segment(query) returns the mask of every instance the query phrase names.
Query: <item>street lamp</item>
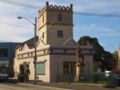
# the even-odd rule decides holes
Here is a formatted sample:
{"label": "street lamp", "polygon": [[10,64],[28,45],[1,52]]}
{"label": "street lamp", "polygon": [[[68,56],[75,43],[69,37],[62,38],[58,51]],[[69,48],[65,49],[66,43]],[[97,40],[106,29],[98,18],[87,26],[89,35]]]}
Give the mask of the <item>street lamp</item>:
{"label": "street lamp", "polygon": [[37,31],[37,17],[35,17],[35,22],[33,23],[32,21],[25,17],[18,16],[17,18],[20,19],[25,19],[29,22],[34,26],[34,54],[35,52],[34,59],[34,84],[36,84],[36,67],[37,55],[36,51],[37,51],[36,47],[36,43],[37,39],[36,41],[37,37],[37,33],[36,35]]}

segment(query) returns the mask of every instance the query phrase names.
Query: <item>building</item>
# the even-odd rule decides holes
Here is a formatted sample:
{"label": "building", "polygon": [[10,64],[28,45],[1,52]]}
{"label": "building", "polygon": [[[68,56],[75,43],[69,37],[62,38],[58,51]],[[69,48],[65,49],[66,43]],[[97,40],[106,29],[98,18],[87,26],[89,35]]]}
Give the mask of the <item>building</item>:
{"label": "building", "polygon": [[120,48],[119,46],[118,53],[118,69],[120,73]]}
{"label": "building", "polygon": [[10,77],[13,71],[13,60],[15,56],[15,52],[16,46],[20,43],[18,43],[5,42],[1,43],[0,44],[0,75],[5,74],[5,73],[9,75]]}
{"label": "building", "polygon": [[[62,77],[69,75],[75,75],[76,70],[75,72],[76,66],[75,68],[76,60],[76,49],[77,45],[75,41],[73,39],[73,7],[72,3],[70,6],[65,6],[49,5],[48,1],[47,3],[46,1],[46,5],[40,12],[39,10],[38,23],[38,28],[37,47],[37,62],[36,66],[37,76],[37,80],[43,81],[46,82],[54,82],[59,81],[59,78]],[[34,46],[33,42],[34,38],[31,39],[25,42],[16,49],[16,54],[15,58],[14,67],[16,75],[16,77],[24,70],[23,68],[26,63],[30,70],[29,80],[34,80]],[[93,74],[93,63],[92,46],[89,44],[88,44],[84,46],[81,46],[81,52],[84,60],[85,66],[83,74],[86,76],[84,77],[92,76]]]}

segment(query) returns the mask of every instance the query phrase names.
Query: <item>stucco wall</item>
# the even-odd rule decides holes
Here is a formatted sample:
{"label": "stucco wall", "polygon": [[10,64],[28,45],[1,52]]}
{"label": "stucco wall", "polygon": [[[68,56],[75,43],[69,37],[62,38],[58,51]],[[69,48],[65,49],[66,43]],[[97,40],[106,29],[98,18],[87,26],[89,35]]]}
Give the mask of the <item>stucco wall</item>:
{"label": "stucco wall", "polygon": [[[15,61],[14,67],[16,79],[19,72],[20,73],[19,69],[21,64],[23,64],[25,62],[29,64],[30,73],[29,78],[30,80],[34,80],[34,64],[33,63],[34,59],[32,58],[26,58],[28,59],[16,60]],[[37,58],[37,62],[45,62],[45,75],[37,75],[37,80],[43,81],[46,82],[50,82],[50,66],[49,62],[50,64],[49,59],[49,55],[45,55],[47,56],[42,56]]]}
{"label": "stucco wall", "polygon": [[52,83],[53,82],[57,81],[57,76],[59,75],[63,75],[63,62],[76,62],[76,56],[72,55],[51,55],[50,58],[51,59],[50,63],[50,67],[51,73],[50,71],[51,79]]}
{"label": "stucco wall", "polygon": [[94,75],[93,66],[93,56],[91,55],[85,55],[84,58],[84,65],[85,63],[84,68],[84,72],[87,79],[89,79],[93,80],[93,73]]}

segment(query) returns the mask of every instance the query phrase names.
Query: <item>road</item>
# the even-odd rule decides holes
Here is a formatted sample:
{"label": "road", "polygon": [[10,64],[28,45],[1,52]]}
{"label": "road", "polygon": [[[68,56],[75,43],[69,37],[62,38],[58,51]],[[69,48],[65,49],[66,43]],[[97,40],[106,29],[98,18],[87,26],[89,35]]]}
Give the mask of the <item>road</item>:
{"label": "road", "polygon": [[0,84],[0,90],[70,90],[68,89],[64,89],[52,87],[49,87],[37,85],[25,84],[11,84],[7,83],[4,83]]}
{"label": "road", "polygon": [[78,87],[80,88],[75,89],[77,88],[65,88],[67,89],[59,88],[51,87],[39,85],[27,84],[22,84],[24,83],[20,84],[22,83],[15,84],[7,83],[0,83],[0,90],[120,90],[120,88],[103,88],[90,86],[82,85]]}

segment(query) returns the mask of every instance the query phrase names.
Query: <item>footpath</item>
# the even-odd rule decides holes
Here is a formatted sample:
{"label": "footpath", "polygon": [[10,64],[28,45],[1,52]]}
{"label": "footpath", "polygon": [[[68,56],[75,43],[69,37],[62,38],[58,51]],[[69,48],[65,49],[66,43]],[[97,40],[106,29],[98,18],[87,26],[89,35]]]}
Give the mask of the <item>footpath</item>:
{"label": "footpath", "polygon": [[[62,88],[72,90],[78,90],[82,87],[91,87],[102,88],[100,89],[105,88],[114,88],[112,89],[116,88],[120,88],[120,87],[116,87],[116,86],[111,84],[111,85],[106,84],[102,84],[90,83],[77,83],[65,82],[61,82],[49,83],[41,82],[37,82],[36,86],[37,85],[49,87]],[[26,82],[28,83],[14,81],[10,81],[7,83],[13,83],[25,85],[33,85],[35,84],[31,81],[32,82]]]}
{"label": "footpath", "polygon": [[[71,83],[67,82],[69,83],[65,82],[51,83],[39,82],[38,81],[36,85],[39,85],[49,87],[62,88],[72,90],[78,90],[82,87],[88,87],[86,86],[90,87],[103,88],[116,88],[115,85],[102,84],[88,83]],[[29,82],[29,83],[26,84],[32,84],[33,86],[33,82]]]}

